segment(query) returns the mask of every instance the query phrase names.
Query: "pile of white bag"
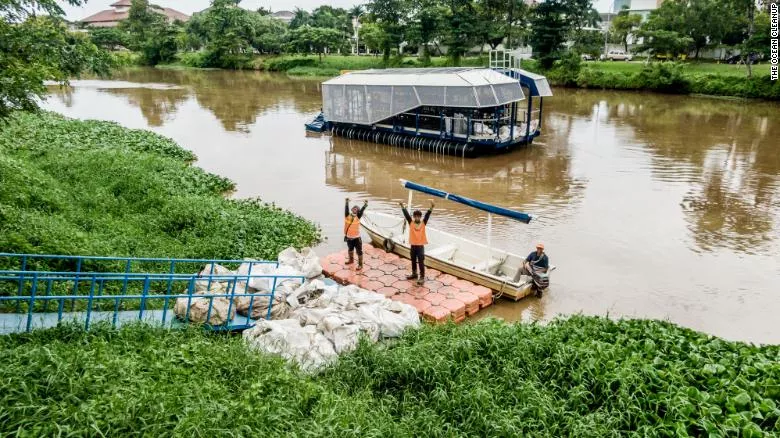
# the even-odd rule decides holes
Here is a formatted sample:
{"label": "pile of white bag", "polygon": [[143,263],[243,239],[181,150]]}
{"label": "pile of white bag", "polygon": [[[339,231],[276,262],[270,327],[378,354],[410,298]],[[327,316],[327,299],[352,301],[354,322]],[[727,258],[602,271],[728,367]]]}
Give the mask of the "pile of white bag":
{"label": "pile of white bag", "polygon": [[[266,353],[277,354],[300,365],[303,370],[315,370],[335,360],[339,354],[353,350],[361,338],[375,342],[382,338],[399,336],[407,327],[418,327],[421,321],[414,306],[386,299],[383,295],[351,286],[328,285],[321,279],[322,271],[317,255],[308,247],[299,253],[291,247],[279,253],[279,268],[272,264],[252,264],[251,274],[278,276],[302,276],[307,279],[278,279],[271,308],[271,320],[259,320],[253,328],[244,331],[243,336],[250,346]],[[266,317],[271,297],[235,297],[231,307],[229,298],[214,298],[208,324],[222,324],[231,319],[235,313],[255,319]],[[205,323],[210,300],[206,298],[179,298],[173,310],[180,317],[184,319],[189,301],[189,320],[198,323]],[[250,278],[248,285],[238,279],[235,289],[236,293],[269,293],[273,287],[271,278]],[[196,283],[195,294],[230,292],[233,286],[230,281],[214,281],[200,280]],[[208,275],[211,271],[216,275],[248,275],[250,263],[243,263],[235,273],[218,265],[208,266],[199,274]]]}

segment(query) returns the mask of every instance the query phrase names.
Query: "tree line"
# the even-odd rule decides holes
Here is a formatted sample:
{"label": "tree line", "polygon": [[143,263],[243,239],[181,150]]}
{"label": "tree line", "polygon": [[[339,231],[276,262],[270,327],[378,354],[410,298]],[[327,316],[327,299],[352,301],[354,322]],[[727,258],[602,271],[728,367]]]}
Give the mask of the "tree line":
{"label": "tree line", "polygon": [[[547,70],[565,56],[591,52],[599,53],[604,45],[604,33],[598,28],[600,19],[590,0],[546,0],[536,4],[521,0],[371,0],[364,6],[347,9],[322,6],[310,12],[297,9],[290,25],[271,17],[267,9],[249,10],[240,7],[240,0],[212,0],[210,8],[193,15],[188,22],[171,22],[146,0],[133,0],[128,17],[118,28],[92,28],[85,32],[70,32],[58,0],[0,0],[0,120],[8,116],[13,109],[37,109],[37,100],[47,92],[43,81],[52,80],[62,82],[85,71],[102,74],[111,70],[113,58],[104,49],[127,48],[140,54],[142,62],[149,65],[171,62],[186,55],[195,58],[197,67],[243,68],[258,53],[349,53],[358,41],[358,47],[382,54],[386,62],[402,53],[419,53],[423,66],[434,55],[447,54],[455,66],[474,46],[496,48],[501,43],[506,47],[531,46],[541,67]],[[607,38],[628,48],[629,34],[642,39],[636,50],[653,55],[692,53],[696,56],[706,47],[724,44],[739,48],[750,64],[754,55],[769,54],[769,8],[756,5],[755,0],[667,0],[645,20],[622,9],[611,23]],[[360,23],[357,41],[353,39],[355,21]],[[72,5],[82,5],[84,0],[65,0]]]}

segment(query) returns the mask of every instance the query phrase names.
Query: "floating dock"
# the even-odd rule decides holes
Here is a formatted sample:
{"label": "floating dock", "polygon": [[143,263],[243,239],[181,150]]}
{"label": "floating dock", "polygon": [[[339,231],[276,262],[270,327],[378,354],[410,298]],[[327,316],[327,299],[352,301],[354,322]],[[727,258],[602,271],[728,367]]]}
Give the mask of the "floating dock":
{"label": "floating dock", "polygon": [[411,262],[393,253],[389,253],[369,245],[363,245],[364,265],[362,270],[357,270],[357,256],[354,264],[346,265],[347,249],[331,254],[321,259],[324,273],[338,283],[345,285],[350,284],[382,294],[388,298],[409,304],[415,307],[423,318],[431,322],[461,321],[493,303],[493,295],[490,289],[439,271],[426,266],[426,280],[423,286],[417,286],[416,282],[405,279],[411,272]]}

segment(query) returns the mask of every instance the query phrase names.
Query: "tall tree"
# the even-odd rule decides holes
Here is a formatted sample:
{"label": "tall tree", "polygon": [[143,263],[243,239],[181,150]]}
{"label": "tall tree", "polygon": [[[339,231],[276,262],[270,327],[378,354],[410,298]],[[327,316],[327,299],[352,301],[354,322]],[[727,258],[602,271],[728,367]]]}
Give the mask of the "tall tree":
{"label": "tall tree", "polygon": [[311,16],[308,12],[304,10],[299,8],[295,8],[293,12],[294,16],[289,25],[290,29],[295,29],[307,25],[311,25]]}
{"label": "tall tree", "polygon": [[539,59],[542,68],[550,68],[556,59],[560,58],[562,49],[572,25],[566,16],[570,9],[567,0],[548,0],[536,6],[532,14],[531,22],[532,30],[529,40],[534,52],[534,56]]}
{"label": "tall tree", "polygon": [[[63,18],[64,13],[56,0],[28,0],[22,1],[0,0],[0,121],[6,118],[15,110],[37,110],[39,101],[46,98],[47,90],[43,82],[49,80],[66,83],[68,78],[76,76],[86,71],[102,74],[107,74],[111,66],[111,57],[95,45],[86,34],[69,32]],[[68,4],[77,6],[83,3],[79,0],[68,0]],[[46,16],[35,16],[42,11]]]}
{"label": "tall tree", "polygon": [[277,53],[281,51],[286,40],[288,29],[284,22],[266,15],[255,13],[248,13],[253,28],[252,37],[250,43],[253,48],[261,53]]}
{"label": "tall tree", "polygon": [[[659,8],[651,12],[647,22],[643,24],[644,31],[662,31],[675,32],[681,36],[686,36],[692,41],[689,49],[695,52],[694,56],[698,58],[700,50],[711,44],[718,44],[728,32],[730,24],[733,18],[732,9],[734,5],[730,2],[715,0],[665,0]],[[742,3],[749,2],[755,10],[755,0],[742,0]]]}
{"label": "tall tree", "polygon": [[327,50],[339,48],[344,45],[343,33],[335,29],[307,26],[303,26],[291,31],[290,34],[289,48],[301,53],[317,53],[321,62],[323,53]]}
{"label": "tall tree", "polygon": [[367,9],[371,15],[372,19],[382,30],[385,36],[382,49],[385,62],[389,60],[392,48],[397,48],[404,38],[404,33],[406,29],[407,11],[406,5],[404,0],[371,0],[367,5]]}
{"label": "tall tree", "polygon": [[386,34],[378,24],[370,22],[362,24],[359,30],[359,38],[361,43],[370,51],[377,53],[381,51],[385,45]]}
{"label": "tall tree", "polygon": [[205,62],[207,66],[233,68],[241,68],[247,63],[252,52],[252,43],[255,38],[255,27],[250,15],[256,13],[237,7],[241,0],[213,0],[210,8],[204,12],[202,25],[205,31]]}
{"label": "tall tree", "polygon": [[409,8],[410,15],[407,34],[407,40],[411,43],[420,46],[422,52],[421,61],[425,64],[430,63],[430,46],[438,36],[440,36],[444,26],[444,18],[447,12],[444,6],[440,2],[433,0],[409,0],[407,4]]}
{"label": "tall tree", "polygon": [[141,52],[143,63],[150,65],[155,65],[162,62],[168,62],[173,60],[178,49],[178,43],[182,29],[179,23],[169,23],[166,17],[158,7],[149,4],[148,0],[133,0],[129,11],[128,18],[120,23],[120,30],[126,31],[129,36],[128,40],[132,49]]}
{"label": "tall tree", "polygon": [[629,37],[641,23],[641,16],[636,14],[629,14],[629,8],[626,4],[612,21],[610,27],[610,31],[613,41],[619,41],[624,47],[626,53],[628,53],[628,39]]}
{"label": "tall tree", "polygon": [[445,22],[442,33],[443,41],[447,46],[447,53],[454,65],[459,65],[461,57],[475,44],[477,37],[477,33],[478,21],[474,2],[471,0],[442,0],[446,9]]}

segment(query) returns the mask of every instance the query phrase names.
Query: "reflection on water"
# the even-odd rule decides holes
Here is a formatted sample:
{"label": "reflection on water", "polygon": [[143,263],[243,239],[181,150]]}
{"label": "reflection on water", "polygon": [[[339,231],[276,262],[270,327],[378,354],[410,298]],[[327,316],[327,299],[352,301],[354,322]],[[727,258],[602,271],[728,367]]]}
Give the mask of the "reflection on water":
{"label": "reflection on water", "polygon": [[[775,321],[780,307],[780,177],[780,108],[775,104],[660,95],[559,89],[545,104],[544,133],[533,146],[504,155],[471,160],[440,156],[345,139],[307,135],[302,125],[321,108],[319,81],[254,72],[135,69],[123,72],[113,81],[76,81],[74,90],[53,88],[47,107],[73,117],[114,120],[132,128],[150,128],[172,138],[198,155],[200,166],[237,181],[239,197],[258,196],[319,222],[328,238],[318,249],[323,253],[340,248],[343,198],[370,199],[372,209],[397,212],[396,202],[407,197],[398,180],[403,178],[533,214],[537,218],[528,225],[508,220],[494,220],[493,244],[524,255],[536,241],[545,241],[552,263],[560,267],[553,275],[551,291],[541,300],[529,299],[517,303],[503,302],[484,313],[508,319],[547,320],[561,314],[578,313],[667,319],[729,338],[780,343]],[[486,215],[440,199],[430,224],[475,239],[486,239]],[[427,198],[416,194],[415,205],[422,205]]]}

